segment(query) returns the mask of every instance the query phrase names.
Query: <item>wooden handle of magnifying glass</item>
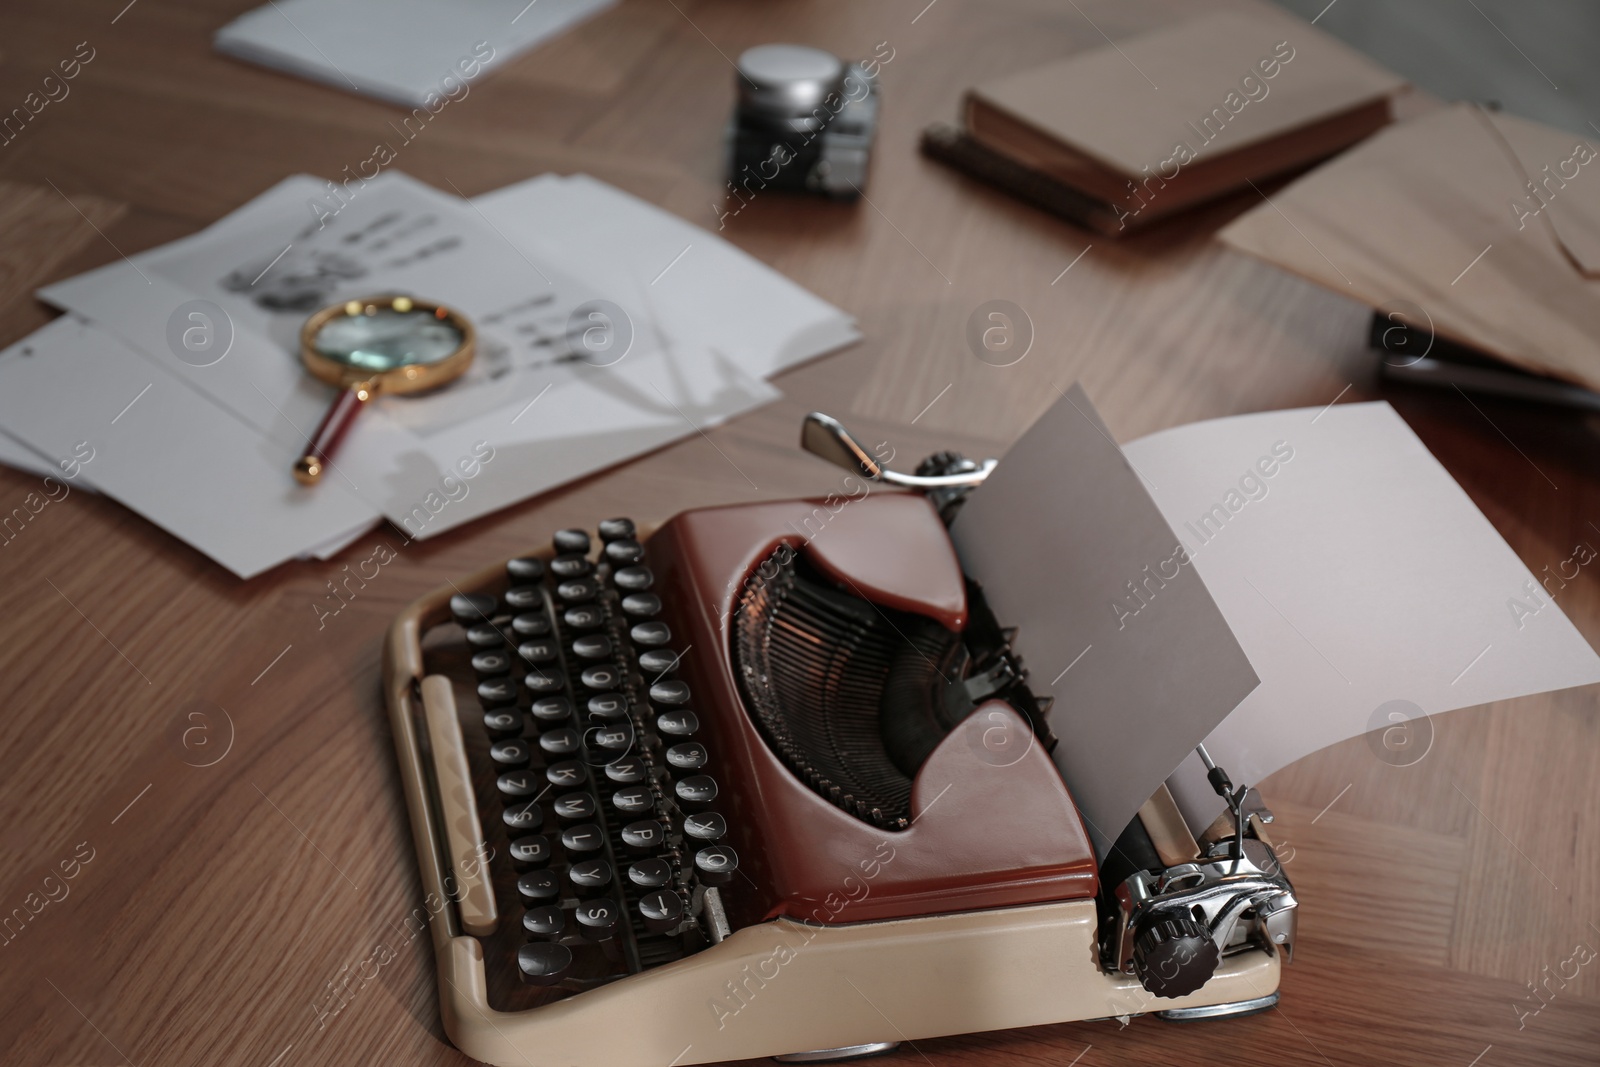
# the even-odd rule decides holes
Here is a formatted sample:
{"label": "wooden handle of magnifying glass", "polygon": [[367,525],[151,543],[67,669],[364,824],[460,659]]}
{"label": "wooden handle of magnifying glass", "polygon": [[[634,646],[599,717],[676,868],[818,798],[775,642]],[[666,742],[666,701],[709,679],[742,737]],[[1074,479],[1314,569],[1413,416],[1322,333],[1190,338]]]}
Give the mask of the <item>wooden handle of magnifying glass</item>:
{"label": "wooden handle of magnifying glass", "polygon": [[353,424],[356,416],[374,394],[374,386],[369,382],[360,382],[342,391],[330,407],[305,447],[302,457],[295,463],[294,476],[297,481],[306,486],[317,484],[332,455]]}

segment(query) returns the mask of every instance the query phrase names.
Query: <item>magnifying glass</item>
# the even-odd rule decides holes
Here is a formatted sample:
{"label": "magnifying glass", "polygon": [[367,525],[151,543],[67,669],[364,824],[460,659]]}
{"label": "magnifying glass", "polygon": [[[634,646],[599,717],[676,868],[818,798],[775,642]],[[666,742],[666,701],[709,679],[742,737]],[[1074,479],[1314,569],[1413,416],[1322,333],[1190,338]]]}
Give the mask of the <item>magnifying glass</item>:
{"label": "magnifying glass", "polygon": [[342,390],[316,429],[294,469],[294,477],[303,485],[317,484],[331,456],[366,403],[379,393],[401,395],[434,389],[456,379],[467,370],[475,354],[475,329],[465,316],[444,306],[399,295],[348,301],[322,309],[309,318],[301,330],[300,361],[313,376]]}

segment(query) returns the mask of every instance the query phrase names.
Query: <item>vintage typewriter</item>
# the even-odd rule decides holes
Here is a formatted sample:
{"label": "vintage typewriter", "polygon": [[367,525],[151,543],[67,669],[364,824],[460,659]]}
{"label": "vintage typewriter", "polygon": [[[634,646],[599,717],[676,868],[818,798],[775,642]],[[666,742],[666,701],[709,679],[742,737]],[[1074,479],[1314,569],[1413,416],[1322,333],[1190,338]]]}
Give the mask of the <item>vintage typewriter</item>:
{"label": "vintage typewriter", "polygon": [[941,452],[907,475],[884,469],[833,419],[808,415],[801,444],[871,483],[843,506],[804,500],[691,510],[649,532],[624,518],[555,533],[548,548],[493,566],[417,601],[392,625],[385,649],[385,687],[429,913],[445,1031],[464,1053],[496,1065],[663,1066],[765,1056],[803,1062],[872,1054],[905,1039],[1145,1013],[1181,1020],[1269,1009],[1293,942],[1296,900],[1267,839],[1271,817],[1253,792],[1210,770],[1229,811],[1196,836],[1162,786],[1101,858],[1049,753],[1059,743],[1006,630],[960,567],[945,525],[992,466]]}

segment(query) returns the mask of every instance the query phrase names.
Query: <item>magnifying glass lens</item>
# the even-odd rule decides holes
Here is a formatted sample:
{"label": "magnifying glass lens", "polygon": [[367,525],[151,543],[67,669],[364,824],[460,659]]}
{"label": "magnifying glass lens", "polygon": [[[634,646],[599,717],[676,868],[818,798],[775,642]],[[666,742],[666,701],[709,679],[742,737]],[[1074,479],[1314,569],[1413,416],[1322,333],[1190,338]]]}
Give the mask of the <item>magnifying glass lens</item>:
{"label": "magnifying glass lens", "polygon": [[411,365],[437,363],[457,352],[463,343],[463,332],[453,323],[425,310],[399,311],[384,307],[370,314],[342,316],[328,320],[316,333],[313,344],[319,354],[348,366],[376,374]]}

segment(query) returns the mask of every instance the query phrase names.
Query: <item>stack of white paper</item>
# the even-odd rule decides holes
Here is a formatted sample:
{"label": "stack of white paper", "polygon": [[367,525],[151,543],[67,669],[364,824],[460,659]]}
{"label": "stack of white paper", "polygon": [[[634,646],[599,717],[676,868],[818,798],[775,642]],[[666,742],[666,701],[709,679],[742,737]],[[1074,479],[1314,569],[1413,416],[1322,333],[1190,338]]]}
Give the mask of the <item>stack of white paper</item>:
{"label": "stack of white paper", "polygon": [[[85,441],[98,457],[84,478],[246,578],[295,555],[330,554],[384,517],[411,539],[421,539],[749,410],[780,395],[763,377],[858,338],[852,319],[712,235],[590,178],[544,176],[469,203],[392,172],[336,191],[309,176],[292,177],[198,235],[45,288],[39,296],[71,314],[0,354],[0,460],[43,471]],[[292,481],[291,467],[334,392],[306,375],[297,360],[299,328],[310,312],[337,301],[398,291],[438,301],[463,311],[479,329],[478,355],[465,377],[432,395],[378,399],[363,413],[319,486],[307,490]],[[595,322],[603,323],[603,357],[594,356]]]}

